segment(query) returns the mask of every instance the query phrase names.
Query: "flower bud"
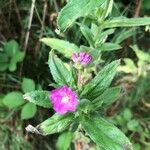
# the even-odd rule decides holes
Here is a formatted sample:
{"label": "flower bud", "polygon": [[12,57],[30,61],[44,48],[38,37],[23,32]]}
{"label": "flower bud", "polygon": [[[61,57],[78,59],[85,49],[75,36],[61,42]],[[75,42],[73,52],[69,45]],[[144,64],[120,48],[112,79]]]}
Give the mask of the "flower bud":
{"label": "flower bud", "polygon": [[72,57],[73,62],[78,63],[82,65],[87,65],[91,63],[92,59],[92,57],[89,53],[85,52],[81,52],[79,53],[73,53],[71,59]]}

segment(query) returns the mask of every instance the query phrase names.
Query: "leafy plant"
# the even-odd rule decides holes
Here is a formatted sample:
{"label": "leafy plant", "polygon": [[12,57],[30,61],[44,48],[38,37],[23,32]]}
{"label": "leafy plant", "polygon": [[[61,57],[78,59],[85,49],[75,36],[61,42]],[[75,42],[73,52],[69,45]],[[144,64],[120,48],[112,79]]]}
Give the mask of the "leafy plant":
{"label": "leafy plant", "polygon": [[4,71],[8,69],[12,72],[16,70],[17,66],[17,63],[23,61],[24,57],[25,57],[25,53],[22,51],[21,50],[18,43],[14,40],[9,40],[11,41],[6,42],[4,45],[2,52],[0,52],[0,71]]}
{"label": "leafy plant", "polygon": [[[131,32],[126,33],[125,38],[121,37],[115,40],[114,44],[108,40],[108,36],[115,32],[115,28],[122,27],[130,27],[141,26],[150,24],[150,17],[140,18],[135,18],[117,17],[113,18],[109,17],[113,6],[113,0],[95,0],[97,1],[89,0],[70,0],[65,7],[61,10],[57,19],[58,27],[60,31],[65,31],[74,24],[77,24],[80,28],[81,32],[87,41],[88,45],[77,46],[73,43],[67,41],[54,38],[44,38],[40,40],[53,49],[50,53],[49,56],[48,64],[55,83],[54,85],[56,89],[50,92],[46,91],[37,91],[27,92],[24,96],[25,99],[37,105],[49,108],[53,107],[56,112],[53,116],[49,118],[35,127],[29,125],[26,129],[29,131],[44,135],[52,134],[68,130],[72,132],[72,126],[76,123],[76,130],[80,130],[83,129],[96,144],[100,149],[109,150],[133,149],[129,140],[125,135],[104,116],[104,110],[110,105],[117,100],[120,92],[120,87],[109,87],[117,71],[118,66],[120,65],[120,61],[116,60],[110,63],[105,64],[104,68],[102,64],[102,56],[104,52],[106,52],[120,49],[122,47],[118,44],[131,35]],[[128,128],[133,131],[139,124],[133,119],[131,122],[128,122]],[[59,58],[56,54],[57,52],[65,57],[70,63],[66,63]],[[132,62],[125,60],[136,70]],[[68,144],[71,138],[68,139],[65,149],[68,149]],[[75,22],[78,18],[82,22]],[[59,140],[64,137],[62,135]],[[60,147],[58,143],[56,147]]]}
{"label": "leafy plant", "polygon": [[25,103],[27,102],[23,99],[23,94],[25,92],[30,92],[34,90],[35,90],[35,82],[31,79],[27,78],[23,78],[22,85],[21,84],[23,93],[21,92],[17,91],[14,91],[9,93],[4,96],[2,102],[4,105],[5,106],[9,108],[10,109],[21,109],[21,118],[22,120],[26,119],[30,119],[30,118],[34,117],[37,111],[37,108],[35,104],[29,102]]}
{"label": "leafy plant", "polygon": [[126,73],[131,73],[136,79],[136,81],[139,77],[140,76],[146,76],[147,72],[148,72],[148,68],[150,61],[150,54],[143,51],[138,48],[137,45],[132,45],[134,46],[129,46],[132,48],[136,55],[138,59],[137,65],[129,58],[125,58],[123,59],[125,63],[125,65],[120,66],[118,70],[121,71],[125,72]]}
{"label": "leafy plant", "polygon": [[[118,69],[119,72],[125,74],[123,78],[122,79],[122,85],[127,84],[127,86],[132,86],[128,89],[127,87],[126,96],[123,100],[124,100],[124,105],[121,111],[115,116],[114,117],[116,124],[120,126],[125,133],[130,133],[130,139],[132,140],[134,149],[139,150],[143,148],[144,149],[149,149],[149,144],[146,139],[149,139],[149,130],[147,127],[149,121],[145,119],[148,112],[147,109],[149,106],[149,101],[148,103],[149,95],[149,88],[150,84],[148,80],[149,80],[149,72],[150,74],[148,67],[150,63],[149,64],[150,57],[149,53],[145,52],[144,50],[140,50],[137,45],[132,45],[134,46],[130,46],[135,53],[137,58],[136,57],[136,61],[130,58],[125,58],[123,59],[124,63],[124,65],[120,65]],[[138,135],[138,141],[143,144],[142,145],[138,144],[134,134]],[[139,110],[140,112],[137,117],[136,113],[138,112],[137,106],[139,105],[141,106]],[[126,106],[130,106],[127,109]]]}

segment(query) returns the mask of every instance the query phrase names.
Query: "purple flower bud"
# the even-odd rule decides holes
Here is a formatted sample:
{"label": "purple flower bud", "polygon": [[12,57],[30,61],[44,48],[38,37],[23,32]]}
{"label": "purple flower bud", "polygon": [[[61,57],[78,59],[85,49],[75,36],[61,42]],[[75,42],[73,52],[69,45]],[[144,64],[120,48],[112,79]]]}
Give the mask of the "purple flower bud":
{"label": "purple flower bud", "polygon": [[89,53],[85,52],[81,52],[78,54],[79,53],[74,53],[72,54],[72,58],[73,62],[78,62],[82,65],[87,65],[91,63],[92,59],[92,57]]}
{"label": "purple flower bud", "polygon": [[66,85],[64,86],[59,88],[51,91],[50,98],[51,102],[52,101],[54,108],[54,110],[58,113],[62,115],[68,112],[74,112],[76,111],[76,107],[78,103],[77,96],[77,94],[68,87]]}
{"label": "purple flower bud", "polygon": [[78,53],[73,53],[71,59],[74,61],[72,62],[77,62],[78,60]]}
{"label": "purple flower bud", "polygon": [[90,63],[92,60],[92,56],[89,54],[85,52],[80,52],[79,56],[80,60],[80,62],[82,65],[86,65]]}

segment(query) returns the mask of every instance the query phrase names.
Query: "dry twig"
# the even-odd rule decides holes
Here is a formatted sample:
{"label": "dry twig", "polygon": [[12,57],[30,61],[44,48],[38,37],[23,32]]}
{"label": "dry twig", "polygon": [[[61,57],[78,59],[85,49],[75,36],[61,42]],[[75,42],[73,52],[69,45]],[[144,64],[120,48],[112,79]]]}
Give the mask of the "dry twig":
{"label": "dry twig", "polygon": [[54,0],[54,4],[56,12],[57,12],[58,14],[59,10],[58,4],[56,0]]}
{"label": "dry twig", "polygon": [[142,3],[142,0],[137,0],[136,3],[137,6],[136,7],[134,17],[139,17]]}
{"label": "dry twig", "polygon": [[[37,0],[32,0],[32,5],[31,6],[29,19],[27,31],[25,39],[24,47],[25,53],[26,54],[28,44],[30,33],[31,26],[34,12],[35,5],[35,1]],[[22,71],[24,63],[23,61],[20,67],[20,78],[22,75]]]}
{"label": "dry twig", "polygon": [[22,23],[22,21],[19,10],[17,6],[16,0],[13,0],[14,5],[16,14],[20,25],[21,27],[22,28],[23,28]]}
{"label": "dry twig", "polygon": [[37,0],[32,0],[32,3],[30,11],[29,21],[26,35],[24,47],[25,51],[27,50],[28,41],[29,39],[30,31],[32,22],[34,10],[35,6],[35,1]]}
{"label": "dry twig", "polygon": [[[48,4],[47,5],[48,1],[49,0],[44,0],[44,2],[43,15],[41,25],[41,31],[39,36],[39,40],[43,37],[44,29],[45,21],[47,12],[47,8]],[[40,42],[38,41],[35,48],[35,55],[40,46]]]}

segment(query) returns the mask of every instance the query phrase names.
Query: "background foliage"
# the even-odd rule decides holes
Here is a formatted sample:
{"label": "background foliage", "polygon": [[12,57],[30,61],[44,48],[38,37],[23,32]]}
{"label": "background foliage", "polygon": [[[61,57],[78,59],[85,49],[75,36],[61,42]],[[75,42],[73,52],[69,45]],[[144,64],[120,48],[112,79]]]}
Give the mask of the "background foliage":
{"label": "background foliage", "polygon": [[[48,53],[50,49],[39,41],[42,37],[60,38],[59,39],[67,40],[78,45],[85,45],[95,46],[99,49],[99,44],[103,42],[104,36],[109,35],[107,41],[100,48],[104,50],[102,57],[99,61],[102,62],[109,63],[110,61],[122,58],[121,65],[118,70],[118,75],[113,82],[114,87],[115,86],[121,85],[122,89],[119,100],[105,110],[109,119],[113,121],[131,140],[134,145],[134,150],[146,150],[150,149],[150,124],[149,111],[150,105],[149,101],[150,97],[150,47],[149,26],[144,27],[124,28],[111,29],[99,37],[96,35],[91,35],[91,31],[83,24],[89,24],[91,18],[84,20],[80,18],[78,20],[83,22],[81,25],[79,31],[79,24],[75,23],[72,27],[72,23],[66,20],[66,24],[62,24],[63,14],[58,23],[61,30],[66,30],[65,34],[56,30],[56,18],[60,10],[67,2],[67,0],[56,1],[56,0],[35,1],[35,10],[33,13],[32,23],[30,29],[28,25],[30,14],[29,14],[32,3],[31,1],[19,0],[0,1],[0,145],[2,145],[1,149],[55,149],[61,149],[60,144],[64,143],[64,150],[68,148],[84,149],[95,149],[95,145],[89,138],[84,136],[82,132],[78,132],[75,136],[71,145],[69,145],[73,136],[70,132],[65,132],[61,134],[44,137],[27,133],[25,129],[29,122],[35,125],[53,115],[53,111],[49,109],[45,109],[38,107],[32,103],[28,102],[23,99],[23,94],[35,90],[40,91],[42,89],[48,91],[52,89],[52,86],[47,86],[53,82],[53,80],[47,68]],[[132,0],[130,1],[116,0],[110,17],[126,16],[130,18],[134,17],[133,22],[125,22],[122,26],[135,23],[136,17],[149,16],[150,3],[149,0]],[[65,54],[66,58],[70,56],[68,45],[68,43],[70,48],[70,43],[61,41],[57,48],[54,43],[58,41],[51,38],[50,43],[51,47],[58,50],[58,54],[66,63],[67,61],[60,53],[62,49],[66,50]],[[105,27],[120,25],[117,20],[104,24]],[[84,11],[85,7],[82,12],[76,13],[73,20],[85,15]],[[72,50],[78,51],[78,47],[73,44],[71,44]],[[28,42],[26,44],[27,33],[30,33]],[[46,39],[41,40],[48,45]],[[97,42],[96,39],[102,39]],[[106,15],[110,14],[106,11]],[[67,31],[66,27],[70,27]],[[93,38],[95,40],[93,45]],[[99,10],[97,13],[101,13]]]}

